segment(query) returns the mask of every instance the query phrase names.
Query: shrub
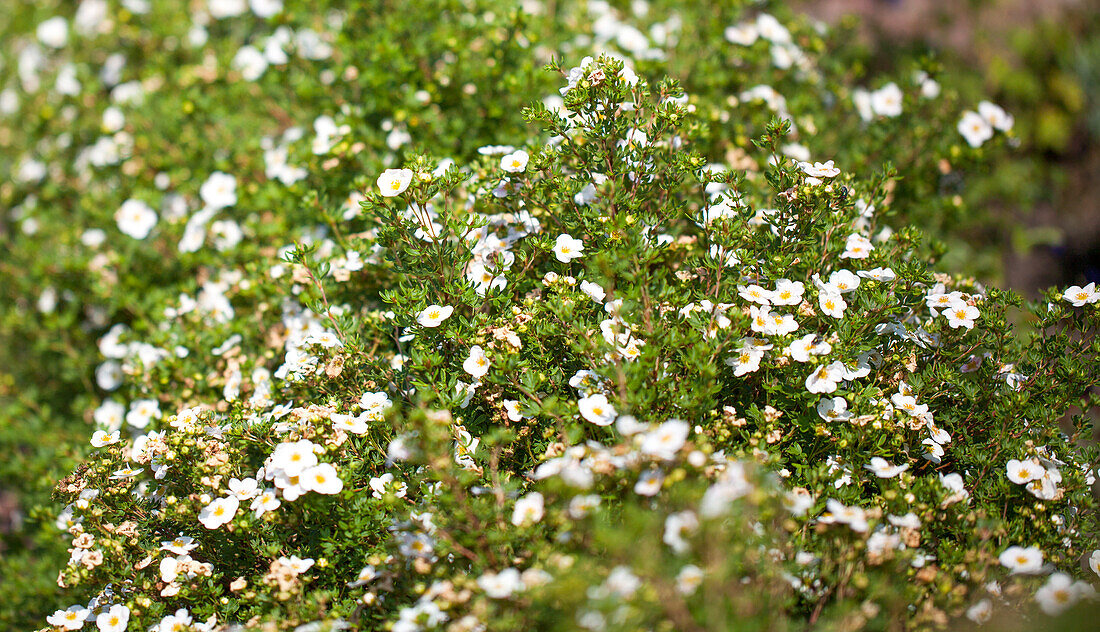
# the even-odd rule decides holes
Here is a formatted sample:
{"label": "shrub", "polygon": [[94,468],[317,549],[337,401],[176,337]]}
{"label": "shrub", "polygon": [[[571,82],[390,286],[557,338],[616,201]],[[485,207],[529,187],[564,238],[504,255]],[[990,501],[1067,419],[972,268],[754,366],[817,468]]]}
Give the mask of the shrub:
{"label": "shrub", "polygon": [[[85,137],[30,144],[4,202],[19,202],[13,264],[25,266],[22,285],[51,280],[33,312],[24,287],[5,318],[7,338],[44,324],[79,337],[58,351],[28,334],[46,352],[70,353],[59,396],[77,390],[96,425],[87,459],[57,485],[71,557],[57,578],[73,607],[46,620],[57,629],[214,629],[235,622],[264,629],[635,629],[932,628],[1006,611],[1059,613],[1093,592],[1081,563],[1099,564],[1092,484],[1097,449],[1084,445],[1098,359],[1096,289],[1053,290],[1043,306],[932,267],[939,250],[913,226],[931,213],[962,207],[947,179],[1009,133],[1011,117],[989,103],[964,116],[925,78],[856,93],[812,26],[739,9],[720,25],[653,9],[639,31],[607,5],[565,6],[542,18],[453,2],[423,2],[421,14],[349,9],[320,22],[286,9],[284,34],[250,14],[210,21],[211,42],[182,50],[165,6],[146,30],[122,28],[141,14],[117,13],[122,33],[183,91],[168,95],[155,73],[113,95],[118,114],[74,107],[62,119]],[[253,137],[257,109],[277,108],[281,80],[302,100]],[[281,76],[257,60],[273,41],[297,52]],[[580,63],[535,70],[539,37]],[[700,72],[684,84],[657,76],[678,68],[688,51]],[[455,29],[418,29],[428,11],[454,17]],[[76,385],[91,364],[104,398]],[[607,54],[579,59],[589,49],[624,48],[638,63]],[[20,382],[35,382],[41,365],[12,369]],[[1071,405],[1081,409],[1064,431],[1057,422]]]}

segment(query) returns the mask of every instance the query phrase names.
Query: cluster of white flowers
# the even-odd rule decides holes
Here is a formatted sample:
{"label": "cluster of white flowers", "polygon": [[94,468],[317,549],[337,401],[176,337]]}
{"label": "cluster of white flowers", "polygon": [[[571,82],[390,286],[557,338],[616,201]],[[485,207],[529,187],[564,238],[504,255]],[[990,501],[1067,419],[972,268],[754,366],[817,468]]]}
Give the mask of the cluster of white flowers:
{"label": "cluster of white flowers", "polygon": [[789,29],[769,13],[760,13],[755,20],[742,22],[725,28],[724,33],[725,39],[733,44],[747,47],[752,46],[761,40],[769,43],[772,62],[775,67],[785,71],[793,66],[803,71],[810,70],[812,61],[795,43]]}
{"label": "cluster of white flowers", "polygon": [[1058,485],[1062,480],[1062,474],[1053,462],[1048,461],[1049,466],[1044,465],[1039,458],[1032,458],[1025,461],[1013,459],[1009,460],[1006,465],[1007,476],[1011,482],[1022,485],[1037,498],[1044,500],[1054,500],[1060,497],[1062,492]]}
{"label": "cluster of white flowers", "polygon": [[852,95],[853,102],[861,118],[865,121],[869,121],[878,116],[892,118],[902,115],[904,94],[899,86],[895,82],[891,82],[874,91],[868,91],[864,89],[854,89]]}
{"label": "cluster of white flowers", "polygon": [[978,111],[964,111],[957,126],[959,132],[971,147],[979,147],[994,136],[995,131],[1007,132],[1011,130],[1014,124],[1014,118],[1005,112],[1003,108],[988,101],[982,101],[978,107]]}
{"label": "cluster of white flowers", "polygon": [[934,316],[941,314],[946,317],[948,324],[952,329],[962,327],[968,329],[973,328],[975,321],[980,315],[980,311],[973,303],[981,297],[970,295],[966,295],[959,291],[946,292],[942,284],[937,284],[926,296],[926,304]]}
{"label": "cluster of white flowers", "polygon": [[[873,207],[861,199],[862,218],[833,237],[840,261],[824,261],[810,280],[729,276],[743,302],[714,302],[700,297],[685,305],[664,305],[643,316],[681,318],[710,341],[734,332],[725,362],[739,380],[758,379],[760,369],[793,365],[824,424],[896,420],[920,434],[924,458],[939,464],[950,439],[903,377],[875,375],[894,339],[868,351],[852,352],[837,334],[877,284],[891,284],[897,276],[888,266],[860,269],[889,238],[889,229],[871,236]],[[664,515],[663,542],[677,555],[688,555],[703,520],[719,516],[755,488],[741,462],[695,448],[689,437],[702,431],[680,418],[651,423],[636,419],[605,377],[616,362],[639,360],[647,342],[637,335],[643,313],[630,313],[612,285],[577,270],[599,250],[599,241],[571,226],[541,248],[548,269],[542,284],[600,314],[599,331],[610,352],[568,380],[576,395],[576,412],[587,430],[625,438],[624,445],[609,447],[595,441],[564,447],[530,473],[536,483],[555,476],[576,492],[591,492],[599,475],[622,475],[644,500],[659,495],[687,464],[712,476],[699,503]],[[448,237],[445,205],[413,201],[421,184],[448,171],[446,162],[433,172],[386,168],[374,183],[388,204],[408,204],[401,211],[424,243],[446,238],[470,246],[471,258],[461,271],[481,296],[508,288],[517,242],[543,230],[540,221],[517,199],[531,177],[529,151],[511,146],[486,146],[479,153],[500,158],[476,195],[517,206],[494,216],[472,212],[469,231]],[[254,475],[207,482],[213,493],[200,495],[198,522],[208,530],[231,528],[244,502],[257,519],[308,493],[335,495],[345,488],[335,462],[321,462],[333,443],[380,425],[392,403],[386,392],[412,394],[391,383],[363,395],[349,413],[323,412],[332,433],[320,444],[295,434],[279,443]],[[221,333],[224,343],[208,352],[229,364],[218,383],[227,402],[236,402],[251,383],[252,399],[240,403],[248,422],[270,421],[277,436],[295,432],[303,415],[286,403],[275,406],[276,380],[293,381],[325,372],[320,356],[344,346],[343,334],[326,327],[324,318],[351,309],[341,305],[320,316],[288,298],[276,323],[284,360],[274,373],[239,356],[240,334]],[[253,234],[249,226],[215,216],[238,204],[238,176],[219,171],[210,174],[197,191],[201,208],[176,193],[158,208],[134,197],[123,202],[113,217],[120,232],[136,240],[159,236],[170,222],[187,220],[178,250],[196,253],[210,236],[218,251],[229,250]],[[151,470],[153,480],[135,484],[135,496],[163,502],[156,484],[174,465],[162,449],[165,433],[144,430],[165,416],[154,396],[138,396],[127,404],[107,398],[96,410],[92,446],[124,451],[131,461],[110,476],[122,484]],[[114,104],[103,113],[104,136],[79,152],[78,165],[104,166],[121,164],[134,150],[124,111],[146,95],[143,82],[119,83],[125,59],[105,65]],[[841,524],[865,538],[869,557],[911,548],[905,536],[922,525],[916,514],[878,516],[875,509],[828,498],[818,524]],[[326,59],[333,53],[325,35],[282,27],[237,49],[229,65],[247,81],[259,81],[271,66],[287,65],[289,46],[305,59]],[[106,361],[96,373],[98,385],[110,391],[171,355],[184,359],[191,351],[181,345],[169,351],[143,342],[120,343],[127,329],[117,324],[99,342]],[[655,24],[648,34],[620,20],[608,2],[592,2],[594,41],[631,51],[637,59],[660,58],[680,27],[674,19]],[[184,294],[163,316],[179,322],[193,312],[208,317],[202,325],[225,325],[236,317],[231,297],[248,282],[239,272],[224,270],[202,280],[195,298]],[[766,41],[776,68],[807,71],[811,63],[782,22],[765,13],[725,30],[726,40],[743,47]],[[505,350],[523,347],[519,334],[511,330],[462,343],[462,369],[474,382],[456,384],[468,406],[486,375],[504,365]],[[777,209],[754,208],[733,188],[713,181],[700,226],[705,236],[724,220],[741,218],[785,235],[798,225],[779,226]],[[408,325],[400,342],[445,337],[468,306],[438,297],[421,309],[383,318]],[[911,465],[900,452],[850,464],[830,455],[825,466],[839,491],[867,471],[881,486],[907,482]],[[178,593],[183,580],[211,574],[212,565],[191,558],[199,543],[182,536],[162,543],[158,572],[166,598]],[[436,581],[412,605],[401,607],[391,629],[406,632],[443,625],[453,616],[439,600],[451,587]],[[1042,500],[1060,495],[1059,461],[1039,457],[1007,463],[1008,478]],[[951,329],[974,328],[982,296],[948,290],[940,283],[924,298],[933,318],[943,315]],[[130,610],[104,602],[58,610],[47,622],[72,631],[93,620],[102,632],[126,630]],[[544,571],[506,567],[480,574],[475,585],[491,599],[505,600],[548,580]],[[266,177],[290,185],[307,177],[306,169],[288,164],[291,145],[307,135],[294,126],[263,144]],[[346,281],[380,250],[359,254],[314,231],[305,235],[337,281]],[[435,560],[436,531],[429,511],[413,514],[414,526],[393,528],[407,561]],[[985,101],[959,122],[959,130],[972,147],[1013,126],[1012,117]],[[901,116],[906,95],[896,83],[872,91],[856,90],[852,98],[862,119]],[[844,179],[834,161],[814,162],[807,147],[791,143],[782,152],[796,161],[803,182],[823,193]],[[509,522],[519,530],[534,530],[551,513],[554,498],[531,487],[515,499]],[[634,126],[615,143],[634,182],[645,182],[651,165],[635,156],[656,143],[653,132]],[[1089,594],[1088,586],[1055,572],[1035,596],[1044,610],[1052,613]],[[186,408],[165,421],[172,429],[216,439],[228,430],[227,416]],[[282,12],[282,0],[210,0],[209,16],[222,21],[251,12],[265,20]],[[316,116],[308,146],[315,156],[327,156],[352,130],[336,114]],[[874,333],[928,347],[939,344],[932,318],[908,331],[914,316],[875,324]],[[617,566],[590,589],[592,598],[630,598],[644,581],[627,566]],[[1038,548],[1011,547],[1001,555],[1001,564],[1018,575],[1048,572]],[[609,174],[572,174],[576,187],[567,193],[579,208],[596,203]],[[569,71],[561,93],[609,80],[590,56]],[[758,101],[793,123],[785,97],[768,85],[757,85],[738,95],[741,102]],[[479,473],[475,454],[481,440],[455,425],[454,462]],[[370,478],[368,487],[373,498],[410,498],[408,485],[389,472]],[[51,18],[37,28],[37,40],[49,48],[66,47],[70,32],[65,18]],[[943,507],[970,499],[961,474],[939,474]],[[164,617],[154,630],[213,629],[216,621],[198,622],[183,608]],[[68,530],[76,526],[100,490],[86,488],[57,521]],[[523,395],[510,400],[493,392],[509,421],[518,423],[536,409]],[[676,576],[676,591],[691,595],[709,571],[685,563]],[[566,515],[579,520],[601,504],[598,493],[568,496]],[[95,565],[104,553],[76,533],[70,564]],[[792,516],[806,516],[817,501],[807,490],[797,488],[784,496]],[[1092,283],[1067,289],[1062,298],[1077,308],[1100,300]],[[29,157],[20,160],[17,178],[34,182],[47,176],[46,165]],[[860,399],[855,381],[880,379],[898,392]],[[73,23],[75,32],[85,32],[103,22],[87,16],[99,0],[84,0]],[[311,569],[314,559],[282,556],[272,564],[296,576]],[[386,145],[393,151],[410,142],[405,126],[388,121]],[[291,267],[279,262],[267,270],[272,280],[289,275],[296,295],[305,283]],[[714,243],[708,253],[735,270],[743,254]],[[363,193],[351,192],[342,210],[346,220],[357,218]],[[677,239],[646,225],[644,235],[658,248]],[[935,98],[939,85],[925,75],[916,79],[922,97]],[[347,586],[366,586],[379,575],[369,564]],[[641,82],[627,61],[618,78],[631,87]],[[400,439],[389,445],[392,461],[408,455]],[[205,41],[205,27],[196,23],[190,42]],[[986,616],[988,600],[974,605],[972,619]],[[121,432],[125,423],[136,433],[128,450]],[[70,93],[75,70],[57,84]],[[399,353],[389,360],[397,372],[406,360]],[[473,622],[454,621],[455,629],[477,629]],[[562,114],[571,125],[583,123],[582,116]],[[1089,561],[1100,575],[1100,550]],[[1023,379],[1005,366],[1005,381]],[[578,618],[594,622],[600,615],[587,611]],[[914,567],[932,558],[920,553]],[[86,232],[90,244],[104,239]],[[545,157],[532,148],[537,165]],[[768,405],[764,415],[781,415]]]}

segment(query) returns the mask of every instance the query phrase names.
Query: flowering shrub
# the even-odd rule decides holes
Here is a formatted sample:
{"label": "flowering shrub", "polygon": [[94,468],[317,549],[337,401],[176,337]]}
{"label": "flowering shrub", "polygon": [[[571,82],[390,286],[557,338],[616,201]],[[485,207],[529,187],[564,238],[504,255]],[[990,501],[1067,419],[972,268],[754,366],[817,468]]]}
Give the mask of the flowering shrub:
{"label": "flowering shrub", "polygon": [[[15,288],[3,331],[13,339],[40,319],[77,337],[68,371],[94,379],[79,398],[94,424],[86,459],[56,486],[69,556],[56,578],[71,605],[45,617],[47,629],[147,630],[286,629],[628,629],[943,628],[1005,612],[1055,615],[1092,598],[1100,564],[1093,485],[1098,449],[1088,446],[1100,295],[1092,285],[1051,292],[1043,306],[932,267],[938,251],[913,224],[962,203],[943,180],[1011,132],[1011,116],[989,102],[962,113],[928,75],[852,89],[811,25],[740,6],[710,35],[691,10],[629,16],[601,2],[480,14],[481,3],[421,2],[456,19],[456,33],[420,32],[407,16],[348,8],[315,21],[274,2],[218,0],[187,19],[186,36],[125,25],[182,9],[132,1],[112,16],[105,3],[83,0],[71,25],[86,38],[119,35],[150,55],[179,53],[170,95],[160,74],[123,80],[123,62],[103,60],[98,81],[114,87],[103,112],[73,102],[64,119],[85,135],[28,144],[2,199],[14,207],[13,265],[27,264],[23,285],[45,280],[73,287]],[[9,100],[48,98],[28,81],[59,65],[56,92],[86,94],[61,77],[67,67],[42,51],[69,46],[69,21],[41,21]],[[246,118],[227,115],[222,128],[206,129],[211,83],[227,98],[274,109],[262,139],[247,136]],[[697,40],[700,76],[678,83],[680,42]],[[573,60],[535,68],[540,37]],[[300,99],[290,113],[268,99],[285,80]],[[905,115],[939,121],[939,127],[903,123]],[[192,156],[163,145],[175,133]],[[37,366],[11,373],[33,381]],[[379,38],[355,31],[370,22]],[[59,256],[42,262],[36,246]]]}

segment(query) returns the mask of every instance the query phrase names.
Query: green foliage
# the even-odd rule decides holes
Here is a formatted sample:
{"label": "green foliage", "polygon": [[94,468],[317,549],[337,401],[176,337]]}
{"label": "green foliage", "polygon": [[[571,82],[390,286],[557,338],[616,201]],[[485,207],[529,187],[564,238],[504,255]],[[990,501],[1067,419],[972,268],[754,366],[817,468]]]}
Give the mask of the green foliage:
{"label": "green foliage", "polygon": [[[690,3],[549,3],[425,0],[398,6],[289,3],[270,18],[169,3],[110,8],[101,22],[73,17],[63,46],[43,23],[56,9],[21,4],[3,35],[17,44],[0,69],[6,114],[0,121],[1,165],[14,176],[1,186],[3,410],[13,429],[0,435],[20,455],[2,471],[43,473],[15,491],[41,499],[46,481],[82,460],[57,486],[59,537],[42,509],[27,534],[37,545],[2,566],[6,574],[51,563],[63,594],[31,581],[0,612],[4,624],[63,626],[70,603],[86,629],[218,629],[236,622],[255,629],[727,629],[938,629],[997,610],[1057,612],[1090,594],[1083,563],[1099,564],[1092,481],[1098,450],[1087,445],[1100,352],[1095,288],[1071,288],[1040,305],[936,268],[944,239],[968,208],[957,191],[1011,133],[1011,120],[993,104],[971,105],[927,76],[864,77],[844,39],[775,7],[780,23],[755,4],[732,3],[716,18]],[[84,456],[50,447],[92,433]],[[1018,562],[1012,546],[1036,547],[1042,561]],[[1081,411],[1064,433],[1058,422],[1073,406]],[[53,84],[70,66],[81,85]],[[128,60],[111,78],[110,51]]]}

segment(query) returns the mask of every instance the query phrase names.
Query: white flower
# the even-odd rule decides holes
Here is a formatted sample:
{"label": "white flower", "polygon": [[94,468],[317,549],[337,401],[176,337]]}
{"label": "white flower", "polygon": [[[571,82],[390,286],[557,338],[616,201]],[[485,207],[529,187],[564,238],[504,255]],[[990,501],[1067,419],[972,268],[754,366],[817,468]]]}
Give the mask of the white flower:
{"label": "white flower", "polygon": [[[378,477],[373,477],[369,482],[369,486],[372,490],[372,495],[376,498],[381,498],[387,493],[387,486],[391,484],[395,479],[393,474],[388,472]],[[400,498],[405,496],[407,492],[407,484],[403,482],[398,482],[394,487],[393,491],[395,496]]]}
{"label": "white flower", "polygon": [[200,196],[205,205],[211,209],[218,210],[237,204],[236,189],[237,185],[236,178],[232,175],[219,171],[211,174],[200,188]]}
{"label": "white flower", "polygon": [[835,397],[831,398],[822,398],[817,407],[817,412],[822,419],[828,421],[844,421],[851,418],[851,414],[847,409],[847,401],[841,397]]}
{"label": "white flower", "polygon": [[853,103],[860,117],[864,121],[870,121],[874,116],[871,105],[871,93],[863,88],[857,88],[852,91],[852,97]]}
{"label": "white flower", "polygon": [[228,484],[228,487],[232,495],[240,501],[250,500],[260,494],[256,478],[247,477],[243,479],[231,478]]}
{"label": "white flower", "polygon": [[98,448],[118,442],[120,434],[119,430],[115,430],[109,434],[103,430],[99,430],[94,432],[91,438],[91,445]]}
{"label": "white flower", "polygon": [[234,496],[229,496],[214,500],[204,507],[199,514],[199,520],[207,529],[216,529],[225,524],[229,523],[235,515],[239,506],[239,500]]}
{"label": "white flower", "polygon": [[481,378],[487,374],[491,364],[480,345],[474,345],[471,349],[468,357],[463,364],[463,369],[468,373],[475,378]]}
{"label": "white flower", "polygon": [[975,623],[980,624],[986,623],[992,618],[993,610],[991,601],[987,599],[983,599],[968,608],[966,612],[966,617]]}
{"label": "white flower", "polygon": [[1042,477],[1026,485],[1027,490],[1035,496],[1043,500],[1053,500],[1058,494],[1060,490],[1057,485],[1063,480],[1060,471],[1056,468],[1044,469]]}
{"label": "white flower", "polygon": [[1009,480],[1017,484],[1025,484],[1032,481],[1041,479],[1047,470],[1036,461],[1032,460],[1025,461],[1012,459],[1008,461],[1006,467]]}
{"label": "white flower", "polygon": [[908,512],[903,516],[888,515],[888,520],[891,524],[900,528],[917,529],[921,529],[921,522],[918,516],[912,512]]}
{"label": "white flower", "polygon": [[624,436],[633,436],[641,433],[648,429],[648,425],[638,421],[633,415],[621,415],[616,419],[615,424],[616,430]]}
{"label": "white flower", "polygon": [[544,514],[544,499],[540,492],[532,492],[517,500],[511,519],[511,523],[516,526],[520,526],[534,524],[540,521]]}
{"label": "white flower", "polygon": [[510,421],[516,422],[521,421],[524,417],[521,410],[519,400],[506,399],[502,402],[508,417]]}
{"label": "white flower", "polygon": [[627,566],[616,566],[609,574],[603,585],[607,590],[623,599],[629,599],[641,586],[641,581]]}
{"label": "white flower", "polygon": [[1070,576],[1064,573],[1058,572],[1051,575],[1046,584],[1036,591],[1035,598],[1044,612],[1049,615],[1056,616],[1075,604],[1081,597],[1086,585],[1084,582],[1074,582]]}
{"label": "white flower", "polygon": [[786,493],[782,500],[784,507],[793,515],[798,516],[802,516],[814,505],[815,499],[806,488],[795,488]]}
{"label": "white flower", "polygon": [[1090,283],[1083,287],[1074,285],[1067,288],[1062,296],[1065,300],[1071,303],[1075,307],[1081,307],[1087,304],[1095,303],[1100,300],[1100,292],[1097,291],[1095,283]]}
{"label": "white flower", "polygon": [[239,48],[231,63],[232,67],[241,72],[241,76],[247,81],[255,81],[261,77],[268,67],[268,62],[263,53],[251,45],[246,45]]}
{"label": "white flower", "polygon": [[519,571],[514,568],[508,568],[497,573],[487,572],[477,579],[478,586],[490,597],[496,599],[503,599],[509,597],[515,592],[522,590],[524,586]]}
{"label": "white flower", "polygon": [[694,512],[687,510],[670,514],[665,521],[663,537],[663,542],[672,548],[676,553],[683,554],[689,551],[689,543],[683,537],[685,533],[693,533],[698,529],[699,523],[698,519]]}
{"label": "white flower", "polygon": [[160,410],[157,400],[151,399],[143,399],[132,402],[131,409],[126,415],[126,422],[132,426],[139,429],[145,428],[149,424],[152,419],[160,418],[162,414]]}
{"label": "white flower", "polygon": [[1032,546],[1026,548],[1018,546],[1009,546],[999,557],[1000,564],[1010,570],[1014,574],[1036,574],[1041,571],[1043,563],[1043,556],[1038,547]]}
{"label": "white flower", "polygon": [[220,253],[233,248],[242,240],[244,234],[238,223],[232,220],[219,220],[211,223],[210,230],[216,248]]}
{"label": "white flower", "polygon": [[909,464],[905,464],[896,466],[891,464],[880,457],[873,457],[869,465],[865,465],[865,468],[872,472],[879,478],[892,478],[898,476],[909,468]]}
{"label": "white flower", "polygon": [[500,166],[503,170],[510,173],[521,173],[525,170],[529,160],[529,156],[527,152],[523,150],[519,150],[512,153],[507,154],[501,158]]}
{"label": "white flower", "polygon": [[846,371],[844,365],[838,361],[834,361],[828,365],[822,365],[815,370],[807,377],[805,385],[808,391],[812,393],[831,393],[835,391],[839,382],[842,381]]}
{"label": "white flower", "polygon": [[871,93],[871,108],[873,112],[881,116],[896,117],[902,113],[902,105],[903,93],[895,83],[892,82]]}
{"label": "white flower", "polygon": [[64,610],[57,610],[51,615],[47,617],[47,622],[51,625],[62,628],[66,630],[75,630],[79,629],[83,626],[84,622],[90,615],[91,611],[80,605],[74,605]]}
{"label": "white flower", "polygon": [[638,494],[644,496],[655,496],[660,490],[664,480],[664,475],[658,470],[651,469],[643,472],[640,476],[633,489]]}
{"label": "white flower", "polygon": [[935,442],[931,439],[926,439],[920,443],[924,445],[924,452],[920,455],[934,463],[939,463],[946,453],[944,451],[944,446]]}
{"label": "white flower", "polygon": [[896,279],[896,275],[892,269],[888,267],[877,267],[870,270],[863,271],[859,271],[858,274],[861,277],[870,279],[881,282],[890,282]]}
{"label": "white flower", "polygon": [[613,422],[617,414],[615,409],[608,401],[605,395],[601,393],[597,393],[583,397],[578,400],[578,407],[581,415],[587,420],[599,426],[608,426]]}
{"label": "white flower", "polygon": [[574,496],[571,500],[568,507],[567,512],[569,516],[575,519],[579,519],[588,515],[591,510],[599,506],[601,501],[600,495],[582,495]]}
{"label": "white flower", "polygon": [[758,306],[750,306],[750,316],[751,322],[750,327],[753,332],[765,334],[766,335],[773,334],[774,322],[769,306]]}
{"label": "white flower", "polygon": [[1011,130],[1014,124],[1014,118],[1010,115],[1001,107],[988,101],[981,101],[978,106],[978,113],[984,119],[995,129],[1005,132]]}
{"label": "white flower", "polygon": [[289,568],[295,575],[299,575],[307,571],[315,564],[315,560],[312,558],[301,558],[293,554],[291,557],[280,557],[278,561]]}
{"label": "white flower", "polygon": [[758,40],[759,36],[759,32],[754,24],[746,23],[727,27],[724,31],[725,39],[731,43],[743,46],[750,46]]}
{"label": "white flower", "polygon": [[412,180],[413,174],[412,170],[408,169],[386,169],[378,178],[376,183],[383,197],[393,197],[399,195],[407,189]]}
{"label": "white flower", "polygon": [[567,234],[560,234],[556,240],[554,248],[554,253],[557,260],[564,263],[568,263],[573,259],[583,256],[584,245],[582,241],[574,238]]}
{"label": "white flower", "polygon": [[68,38],[68,24],[64,17],[59,16],[55,16],[44,21],[37,26],[36,31],[36,36],[41,43],[49,47],[57,49],[65,46]]}
{"label": "white flower", "polygon": [[964,303],[961,303],[950,307],[942,313],[947,317],[949,326],[953,328],[963,327],[970,330],[974,325],[974,321],[981,315],[977,308]]}
{"label": "white flower", "polygon": [[356,580],[347,584],[348,588],[353,588],[365,585],[369,583],[378,576],[377,568],[371,565],[367,565],[360,570]]}
{"label": "white flower", "polygon": [[739,294],[743,299],[765,306],[771,305],[772,293],[758,285],[753,284],[748,286],[738,286]]}
{"label": "white flower", "polygon": [[268,511],[272,511],[276,509],[281,505],[281,501],[277,497],[275,488],[268,488],[254,499],[249,508],[254,511],[255,518],[258,518]]}
{"label": "white flower", "polygon": [[971,147],[979,147],[993,136],[994,132],[993,128],[986,119],[976,112],[970,111],[965,111],[962,116],[958,124],[957,129]]}
{"label": "white flower", "polygon": [[437,327],[452,315],[453,311],[453,307],[449,306],[443,306],[432,304],[425,308],[420,314],[417,319],[418,323],[423,327],[432,328]]}
{"label": "white flower", "polygon": [[944,293],[942,285],[937,288],[940,291],[934,291],[927,294],[925,298],[926,304],[932,311],[934,315],[939,313],[937,309],[943,309],[961,304],[965,304],[965,296],[962,292],[955,291],[948,293]]}
{"label": "white flower", "polygon": [[1090,569],[1096,574],[1100,577],[1100,550],[1095,550],[1097,551],[1093,551],[1088,560],[1088,564]]}
{"label": "white flower", "polygon": [[126,606],[117,604],[110,607],[107,611],[102,613],[97,616],[96,621],[97,628],[102,632],[125,632],[129,619],[130,612]]}
{"label": "white flower", "polygon": [[941,89],[940,84],[929,76],[925,71],[916,71],[914,78],[914,82],[919,85],[922,98],[933,99],[939,96]]}
{"label": "white flower", "polygon": [[843,258],[863,259],[869,256],[870,251],[874,250],[874,247],[868,239],[859,234],[853,233],[846,240],[846,251],[839,256]]}
{"label": "white flower", "polygon": [[798,162],[800,169],[812,178],[831,178],[840,174],[840,170],[834,166],[834,161],[830,160],[824,163],[818,162],[811,163],[807,162]]}
{"label": "white flower", "polygon": [[199,546],[192,537],[180,535],[172,540],[162,541],[160,550],[168,551],[176,555],[185,555]]}
{"label": "white flower", "polygon": [[328,463],[320,463],[302,472],[300,477],[301,485],[305,490],[323,494],[335,494],[341,491],[343,487],[343,482],[338,475],[334,466]]}
{"label": "white flower", "polygon": [[796,361],[802,363],[809,362],[811,355],[821,356],[829,354],[832,349],[830,344],[826,341],[822,340],[818,340],[818,335],[811,333],[793,341],[786,349],[787,353]]}
{"label": "white flower", "polygon": [[116,212],[114,217],[120,231],[127,235],[136,239],[145,239],[156,224],[158,219],[156,212],[145,202],[133,199],[127,199]]}
{"label": "white flower", "polygon": [[702,583],[704,577],[703,572],[699,567],[689,564],[682,568],[676,577],[676,587],[678,592],[685,595],[689,595],[694,593]]}
{"label": "white flower", "polygon": [[773,16],[767,13],[762,13],[756,18],[755,27],[759,36],[775,44],[786,44],[792,42],[789,30],[784,26]]}
{"label": "white flower", "polygon": [[598,284],[586,281],[581,281],[579,285],[579,289],[597,303],[602,303],[606,297],[606,291],[600,286]]}
{"label": "white flower", "polygon": [[184,607],[176,610],[174,614],[168,615],[162,618],[158,625],[154,628],[155,632],[180,632],[192,626],[193,620],[191,616]]}
{"label": "white flower", "polygon": [[819,306],[823,313],[834,318],[842,318],[848,305],[839,292],[823,291],[819,293]]}
{"label": "white flower", "polygon": [[363,414],[357,416],[353,416],[349,414],[337,414],[330,417],[334,428],[353,434],[360,435],[365,433],[369,430],[368,419],[369,415]]}
{"label": "white flower", "polygon": [[304,439],[295,442],[283,443],[277,445],[270,458],[270,466],[273,471],[278,471],[289,477],[296,477],[319,462],[314,451],[315,445],[311,441]]}
{"label": "white flower", "polygon": [[734,368],[734,376],[739,377],[758,370],[765,352],[751,345],[743,345],[736,356],[725,359],[726,364]]}
{"label": "white flower", "polygon": [[238,16],[246,11],[246,5],[245,0],[211,0],[207,7],[211,17],[217,19],[221,19]]}
{"label": "white flower", "polygon": [[776,289],[772,292],[770,296],[772,304],[777,305],[797,305],[801,303],[805,288],[803,283],[786,279],[780,279],[776,284]]}
{"label": "white flower", "polygon": [[161,580],[166,583],[172,583],[178,576],[178,559],[170,557],[166,557],[161,560],[159,567]]}
{"label": "white flower", "polygon": [[685,421],[677,419],[670,419],[662,424],[657,428],[645,434],[639,450],[644,454],[667,460],[674,458],[676,454],[684,445],[691,426]]}
{"label": "white flower", "polygon": [[868,530],[865,511],[861,508],[857,506],[848,507],[834,499],[828,499],[826,507],[828,515],[823,515],[819,520],[826,523],[837,522],[848,525],[853,530],[862,533]]}
{"label": "white flower", "polygon": [[249,6],[255,15],[262,18],[269,18],[275,16],[283,10],[283,0],[249,0]]}

